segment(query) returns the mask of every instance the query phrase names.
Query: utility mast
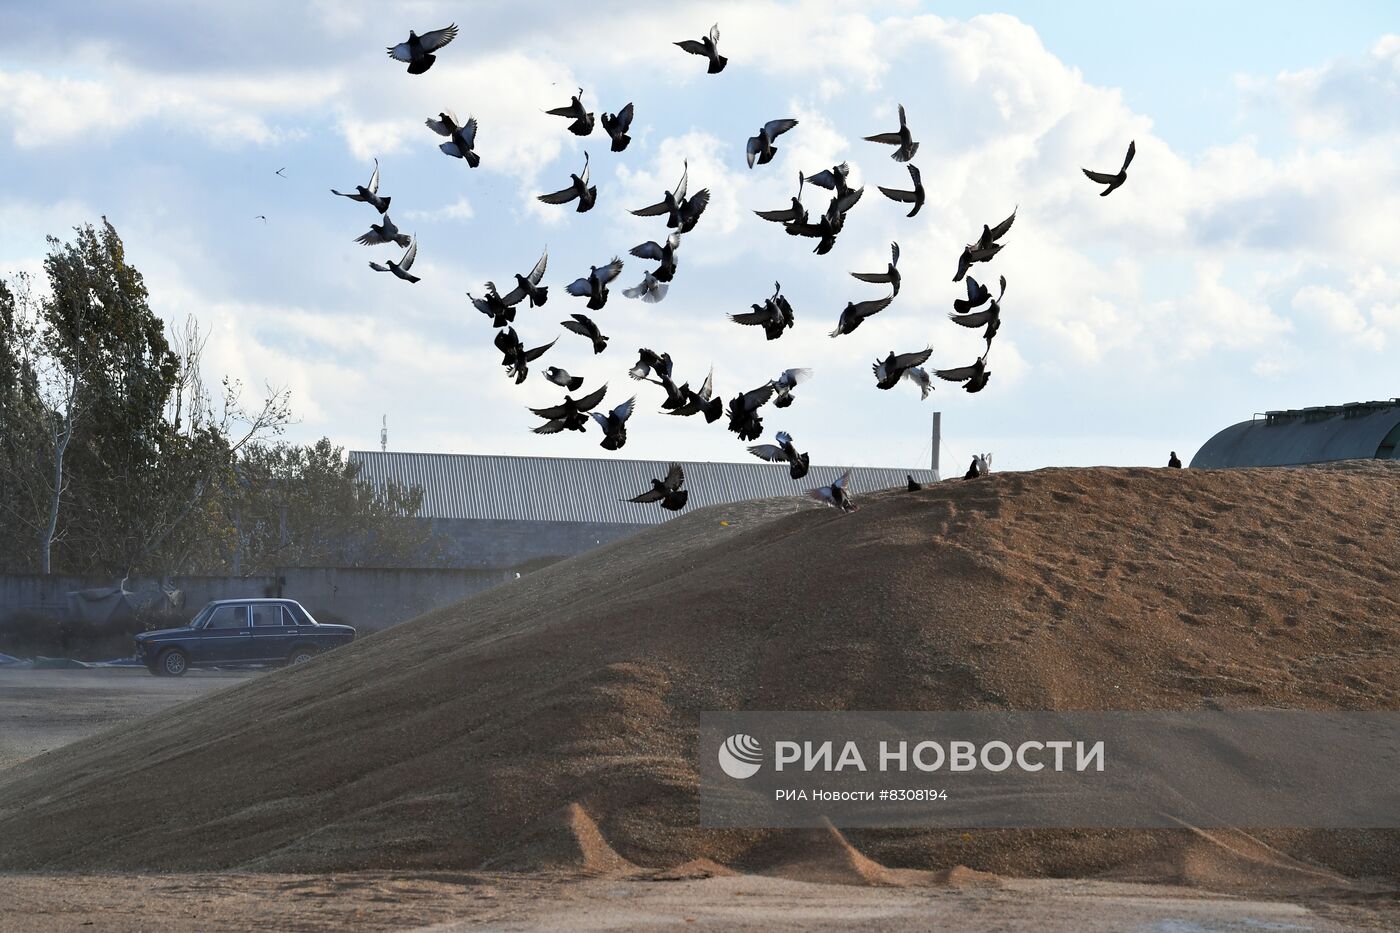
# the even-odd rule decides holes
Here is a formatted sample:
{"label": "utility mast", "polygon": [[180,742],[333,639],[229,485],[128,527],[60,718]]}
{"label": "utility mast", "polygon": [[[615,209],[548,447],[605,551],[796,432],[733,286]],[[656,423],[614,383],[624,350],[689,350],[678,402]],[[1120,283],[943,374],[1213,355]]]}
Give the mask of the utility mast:
{"label": "utility mast", "polygon": [[387,430],[387,413],[382,418],[380,438],[381,452],[387,452],[387,439],[388,435]]}

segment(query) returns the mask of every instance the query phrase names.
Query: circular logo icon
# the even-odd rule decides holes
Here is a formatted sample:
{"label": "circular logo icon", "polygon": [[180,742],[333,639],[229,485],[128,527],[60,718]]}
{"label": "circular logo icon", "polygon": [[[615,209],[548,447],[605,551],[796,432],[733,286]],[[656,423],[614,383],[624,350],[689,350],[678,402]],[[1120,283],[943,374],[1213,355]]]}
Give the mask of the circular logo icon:
{"label": "circular logo icon", "polygon": [[754,738],[746,734],[735,734],[726,739],[719,749],[718,758],[720,765],[725,774],[734,779],[746,779],[754,775],[760,769],[763,757],[761,744]]}

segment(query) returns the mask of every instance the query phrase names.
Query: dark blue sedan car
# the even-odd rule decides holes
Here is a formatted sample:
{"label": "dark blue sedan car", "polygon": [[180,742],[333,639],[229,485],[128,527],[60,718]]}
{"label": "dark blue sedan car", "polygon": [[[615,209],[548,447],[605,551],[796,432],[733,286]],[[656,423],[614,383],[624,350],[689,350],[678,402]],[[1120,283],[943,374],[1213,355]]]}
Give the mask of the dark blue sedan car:
{"label": "dark blue sedan car", "polygon": [[186,627],[145,632],[136,635],[136,656],[157,676],[181,676],[191,667],[236,667],[250,665],[303,663],[319,653],[350,642],[355,638],[356,630],[352,626],[317,623],[297,601],[289,599],[235,599],[213,601],[205,606]]}

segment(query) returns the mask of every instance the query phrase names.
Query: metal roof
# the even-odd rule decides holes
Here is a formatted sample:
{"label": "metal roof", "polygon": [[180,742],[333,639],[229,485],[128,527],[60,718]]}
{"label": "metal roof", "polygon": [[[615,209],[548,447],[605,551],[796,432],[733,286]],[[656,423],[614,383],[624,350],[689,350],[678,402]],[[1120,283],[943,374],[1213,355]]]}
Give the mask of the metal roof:
{"label": "metal roof", "polygon": [[[422,518],[646,524],[657,524],[698,507],[752,499],[805,494],[806,490],[829,484],[848,468],[837,466],[813,466],[801,482],[790,479],[787,465],[763,463],[710,463],[681,461],[691,504],[681,513],[671,513],[655,505],[620,501],[650,489],[652,479],[665,477],[669,462],[612,459],[351,451],[349,457],[361,464],[359,477],[382,487],[391,481],[423,489]],[[922,482],[937,482],[937,474],[928,469],[853,468],[852,486],[856,495],[905,484],[907,474]]]}
{"label": "metal roof", "polygon": [[1396,444],[1400,437],[1400,398],[1385,401],[1268,412],[1261,417],[1233,425],[1219,432],[1204,444],[1190,462],[1193,468],[1284,466],[1353,459],[1400,459]]}

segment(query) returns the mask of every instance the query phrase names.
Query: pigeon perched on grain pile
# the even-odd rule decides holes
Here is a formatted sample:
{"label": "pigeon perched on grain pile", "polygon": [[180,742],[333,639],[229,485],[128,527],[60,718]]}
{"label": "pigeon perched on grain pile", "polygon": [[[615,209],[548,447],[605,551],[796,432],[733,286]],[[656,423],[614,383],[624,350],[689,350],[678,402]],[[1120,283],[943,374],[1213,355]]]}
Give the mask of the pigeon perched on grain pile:
{"label": "pigeon perched on grain pile", "polygon": [[988,384],[991,373],[986,366],[986,353],[973,364],[957,368],[935,370],[935,375],[947,381],[963,383],[964,390],[972,394],[978,392]]}
{"label": "pigeon perched on grain pile", "polygon": [[797,386],[810,379],[813,371],[809,368],[790,368],[781,373],[779,377],[769,383],[774,389],[774,405],[778,408],[787,408],[793,404],[794,398],[792,393]]}
{"label": "pigeon perched on grain pile", "polygon": [[386,196],[381,198],[378,194],[380,179],[380,173],[378,161],[374,160],[375,167],[367,185],[361,186],[356,186],[354,193],[345,193],[332,188],[332,194],[369,204],[381,215],[387,213],[392,198]]}
{"label": "pigeon perched on grain pile", "polygon": [[[888,391],[902,380],[910,377],[911,371],[925,363],[932,354],[931,348],[916,352],[896,355],[892,350],[884,360],[875,362],[872,368],[877,380],[877,388]],[[923,397],[927,398],[928,390],[926,381],[920,388],[924,388]],[[912,380],[919,384],[919,380],[916,375]]]}
{"label": "pigeon perched on grain pile", "polygon": [[357,243],[368,246],[395,243],[404,249],[409,245],[410,237],[402,232],[391,220],[388,215],[384,213],[381,224],[371,224],[370,230],[356,239]]}
{"label": "pigeon perched on grain pile", "polygon": [[808,491],[808,496],[819,501],[848,512],[857,510],[850,496],[851,471],[847,470],[844,474],[830,485],[817,488]]}
{"label": "pigeon perched on grain pile", "polygon": [[391,273],[398,278],[411,283],[416,283],[420,281],[419,277],[412,275],[409,271],[413,265],[416,258],[417,250],[416,238],[410,238],[410,241],[401,259],[396,262],[391,260],[385,265],[370,260],[369,265],[374,271]]}
{"label": "pigeon perched on grain pile", "polygon": [[778,339],[787,328],[794,326],[795,314],[791,305],[781,293],[781,285],[775,281],[775,291],[773,296],[765,300],[763,304],[751,304],[752,311],[729,315],[730,320],[743,325],[762,326],[767,340]]}
{"label": "pigeon perched on grain pile", "polygon": [[592,132],[594,125],[594,114],[586,110],[581,100],[583,89],[579,88],[577,94],[572,97],[569,105],[545,111],[550,115],[564,117],[573,121],[568,128],[571,133],[580,136],[587,136]]}
{"label": "pigeon perched on grain pile", "polygon": [[905,109],[901,103],[898,107],[899,121],[900,125],[898,131],[863,137],[867,141],[896,146],[896,150],[890,155],[895,161],[908,163],[918,151],[919,143],[914,141],[906,120]]}
{"label": "pigeon perched on grain pile", "polygon": [[600,310],[606,303],[608,295],[608,286],[620,273],[623,267],[622,261],[616,257],[604,267],[592,266],[588,276],[577,279],[566,287],[566,291],[577,297],[589,297],[587,307],[591,310]]}
{"label": "pigeon perched on grain pile", "polygon": [[750,446],[748,449],[750,453],[759,458],[771,462],[788,463],[792,480],[799,480],[808,474],[810,454],[797,452],[789,433],[779,431],[775,436],[777,444],[766,444]]}
{"label": "pigeon perched on grain pile", "polygon": [[907,474],[907,491],[912,492],[922,490],[924,485],[914,480],[911,474]]}
{"label": "pigeon perched on grain pile", "polygon": [[857,303],[849,302],[840,315],[837,326],[830,334],[832,338],[852,333],[866,319],[887,308],[893,300],[893,294],[881,299],[875,299]]}
{"label": "pigeon perched on grain pile", "polygon": [[589,412],[603,400],[607,390],[607,384],[578,400],[567,394],[559,405],[538,409],[529,410],[539,417],[547,419],[546,423],[533,429],[534,434],[551,434],[566,430],[585,431],[589,420]]}
{"label": "pigeon perched on grain pile", "polygon": [[900,250],[897,242],[892,242],[891,247],[891,260],[885,272],[881,273],[851,273],[852,277],[864,282],[875,284],[889,284],[892,289],[892,297],[897,296],[899,292],[901,281],[901,277],[897,267],[900,256]]}
{"label": "pigeon perched on grain pile", "polygon": [[917,214],[925,202],[926,194],[921,179],[921,174],[918,168],[910,162],[907,166],[913,185],[913,189],[901,189],[882,186],[877,186],[886,197],[897,202],[908,203],[914,205],[906,217],[912,217]]}
{"label": "pigeon perched on grain pile", "polygon": [[1179,469],[1183,467],[1182,461],[1180,460],[1175,451],[1171,451],[1167,467],[1170,468]]}
{"label": "pigeon perched on grain pile", "polygon": [[960,258],[958,269],[953,281],[960,281],[973,263],[990,261],[1004,245],[998,242],[1010,229],[1017,217],[1014,209],[1012,215],[994,227],[984,225],[983,230],[976,243],[966,245]]}
{"label": "pigeon perched on grain pile", "polygon": [[771,162],[777,150],[774,142],[777,137],[791,130],[799,123],[796,119],[785,119],[770,120],[761,128],[756,136],[749,138],[746,147],[746,156],[748,167],[752,169],[755,164],[763,165]]}
{"label": "pigeon perched on grain pile", "polygon": [[1108,186],[1100,192],[1100,196],[1107,196],[1119,187],[1124,184],[1127,178],[1127,170],[1135,155],[1135,141],[1130,141],[1121,169],[1115,174],[1110,174],[1098,172],[1087,169],[1083,169],[1084,174],[1093,181]]}
{"label": "pigeon perched on grain pile", "polygon": [[743,440],[756,440],[762,433],[763,422],[757,411],[772,398],[775,390],[771,382],[745,393],[742,393],[730,401],[728,409],[729,419],[728,428]]}
{"label": "pigeon perched on grain pile", "polygon": [[609,338],[602,334],[597,324],[588,317],[582,314],[571,314],[571,320],[562,321],[560,325],[572,332],[588,339],[592,344],[594,354],[600,354],[606,349]]}
{"label": "pigeon perched on grain pile", "polygon": [[516,384],[522,384],[528,376],[528,364],[537,359],[553,346],[557,339],[545,345],[527,351],[512,327],[498,332],[493,343],[503,356],[502,365],[506,367],[507,375],[515,379]]}
{"label": "pigeon perched on grain pile", "polygon": [[476,119],[469,116],[465,124],[459,123],[453,111],[447,110],[439,113],[437,121],[430,118],[425,121],[428,127],[440,135],[449,137],[448,141],[439,146],[441,151],[451,157],[464,159],[473,169],[480,165],[480,157],[474,150],[478,126]]}
{"label": "pigeon perched on grain pile", "polygon": [[581,175],[571,175],[570,185],[558,191],[538,196],[538,200],[544,203],[555,205],[564,205],[576,199],[580,202],[575,210],[579,213],[588,212],[596,204],[597,188],[589,185],[590,174],[589,155],[585,151],[585,164]]}
{"label": "pigeon perched on grain pile", "polygon": [[600,445],[605,449],[615,451],[624,446],[627,438],[626,423],[633,413],[636,400],[635,396],[615,408],[606,415],[596,412],[592,412],[592,417],[600,426],[604,434],[604,438]]}
{"label": "pigeon perched on grain pile", "polygon": [[527,275],[514,274],[517,286],[501,298],[505,304],[511,306],[517,305],[523,300],[528,299],[530,307],[542,306],[547,302],[548,288],[539,285],[547,266],[548,254],[547,248]]}
{"label": "pigeon perched on grain pile", "polygon": [[546,380],[571,392],[580,389],[584,382],[584,378],[573,376],[565,370],[554,367],[549,367],[543,372]]}
{"label": "pigeon perched on grain pile", "polygon": [[720,32],[716,22],[707,35],[698,40],[687,39],[673,43],[688,53],[707,57],[708,63],[707,74],[719,74],[727,64],[727,58],[718,54],[718,44],[720,36]]}
{"label": "pigeon perched on grain pile", "polygon": [[388,55],[397,61],[408,64],[407,72],[411,74],[422,74],[432,66],[436,59],[434,53],[453,41],[458,33],[458,28],[454,23],[447,27],[427,32],[420,36],[411,30],[407,41],[387,48]]}
{"label": "pigeon perched on grain pile", "polygon": [[688,500],[688,491],[681,488],[685,478],[682,467],[678,464],[672,463],[664,480],[652,479],[652,489],[628,500],[635,503],[651,503],[658,502],[667,510],[678,511],[684,508]]}
{"label": "pigeon perched on grain pile", "polygon": [[623,152],[631,142],[631,138],[628,134],[633,118],[634,112],[634,104],[630,102],[615,114],[604,113],[601,120],[605,132],[611,140],[611,152]]}

